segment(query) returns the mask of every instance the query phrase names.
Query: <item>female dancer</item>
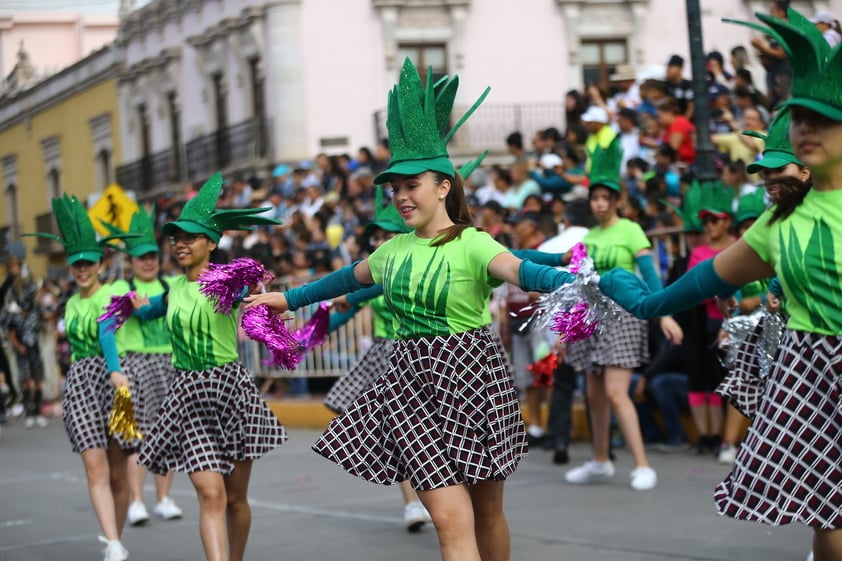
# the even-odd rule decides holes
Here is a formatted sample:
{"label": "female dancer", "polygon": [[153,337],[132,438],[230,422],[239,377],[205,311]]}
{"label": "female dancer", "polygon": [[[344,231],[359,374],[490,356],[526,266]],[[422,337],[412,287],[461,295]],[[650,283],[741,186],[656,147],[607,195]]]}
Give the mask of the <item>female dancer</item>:
{"label": "female dancer", "polygon": [[[85,469],[91,501],[104,536],[98,539],[105,544],[104,561],[124,561],[129,554],[120,541],[128,506],[127,468],[129,455],[135,448],[136,442],[128,442],[108,434],[108,418],[114,402],[115,388],[130,386],[130,380],[122,372],[114,334],[106,328],[107,324],[97,322],[113,292],[111,286],[104,286],[100,281],[103,251],[83,204],[75,197],[65,196],[52,200],[52,210],[62,236],[42,233],[31,234],[56,240],[65,247],[69,271],[80,291],[67,301],[64,317],[67,335],[72,351],[71,365],[67,374],[63,404],[65,427],[74,452],[80,453]],[[101,242],[121,237],[112,236]]]}
{"label": "female dancer", "polygon": [[461,181],[447,155],[446,142],[464,120],[446,132],[458,81],[450,78],[435,90],[430,69],[425,89],[409,59],[404,63],[399,83],[390,94],[388,127],[393,154],[389,169],[376,178],[377,183],[391,182],[394,205],[413,232],[396,236],[376,250],[369,258],[333,273],[312,284],[285,292],[246,297],[249,306],[265,304],[280,312],[353,291],[376,282],[383,285],[385,300],[393,317],[400,319],[388,369],[333,421],[313,449],[342,466],[348,472],[383,485],[409,480],[431,515],[438,534],[442,558],[447,561],[508,560],[510,549],[508,527],[503,511],[503,484],[526,452],[526,438],[516,395],[502,358],[502,351],[487,327],[488,300],[492,287],[505,280],[528,290],[547,292],[572,279],[571,275],[518,259],[486,234],[473,228]]}
{"label": "female dancer", "polygon": [[136,314],[142,321],[165,315],[172,344],[176,377],[161,408],[159,416],[141,447],[140,462],[154,473],[162,475],[172,471],[187,472],[198,496],[200,511],[200,534],[208,561],[242,561],[252,520],[247,495],[253,461],[281,444],[286,438],[284,429],[263,401],[251,375],[238,360],[236,313],[217,314],[212,303],[199,290],[197,278],[208,265],[224,230],[248,229],[250,225],[277,224],[275,220],[254,215],[267,209],[215,210],[223,182],[219,173],[206,183],[195,197],[186,203],[178,219],[164,225],[163,230],[186,274],[171,279],[168,292],[149,299],[135,298]]}
{"label": "female dancer", "polygon": [[796,156],[812,173],[813,185],[796,205],[777,205],[765,213],[739,241],[712,259],[702,263],[669,288],[653,294],[635,278],[622,271],[612,271],[602,277],[599,288],[640,318],[671,312],[714,295],[728,297],[736,287],[777,274],[787,298],[788,325],[767,380],[754,421],[727,478],[716,488],[715,499],[720,514],[776,525],[799,522],[814,528],[813,551],[816,561],[842,560],[842,401],[839,397],[842,369],[842,254],[836,249],[842,241],[842,107],[838,93],[841,51],[829,51],[825,42],[804,17],[790,9],[788,23],[758,14],[769,27],[763,30],[775,34],[796,64],[791,99],[787,102],[791,110],[790,140]]}
{"label": "female dancer", "polygon": [[[175,374],[172,362],[172,348],[165,320],[160,318],[144,322],[132,316],[118,332],[118,347],[126,353],[122,362],[132,374],[132,398],[139,431],[145,435],[151,431]],[[114,234],[137,234],[136,238],[127,238],[124,242],[133,276],[127,281],[119,280],[112,284],[115,294],[126,294],[132,291],[141,295],[154,296],[164,293],[169,289],[168,281],[160,275],[159,249],[155,238],[154,209],[149,214],[143,207],[133,215],[128,233],[108,223],[103,224]],[[147,469],[137,462],[137,453],[129,459],[129,481],[130,501],[127,519],[131,525],[143,525],[150,517],[143,502],[143,487]],[[182,517],[182,511],[168,495],[174,474],[170,472],[164,475],[155,475],[156,496],[157,500],[154,513],[165,521]]]}
{"label": "female dancer", "polygon": [[[577,369],[585,372],[594,459],[567,472],[565,478],[568,483],[579,484],[607,481],[615,476],[615,469],[609,458],[609,433],[612,408],[636,465],[631,474],[631,487],[636,490],[653,489],[657,483],[657,473],[648,465],[636,410],[628,391],[633,370],[648,360],[648,325],[644,322],[625,314],[617,321],[608,323],[603,332],[569,346],[567,361]],[[598,148],[592,155],[591,181],[589,198],[591,209],[598,223],[583,239],[597,271],[604,271],[616,266],[632,271],[637,264],[649,285],[656,289],[662,287],[650,253],[650,243],[639,225],[618,215],[621,150],[617,139],[607,149]],[[666,317],[661,319],[661,327],[669,340],[678,345],[684,335],[674,319]]]}

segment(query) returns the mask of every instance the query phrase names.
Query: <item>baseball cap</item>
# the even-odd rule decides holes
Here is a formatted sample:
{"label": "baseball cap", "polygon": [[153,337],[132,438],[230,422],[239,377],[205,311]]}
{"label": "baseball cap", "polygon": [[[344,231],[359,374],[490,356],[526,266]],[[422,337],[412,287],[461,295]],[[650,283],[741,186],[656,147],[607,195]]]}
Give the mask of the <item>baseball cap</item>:
{"label": "baseball cap", "polygon": [[545,153],[540,158],[540,163],[542,167],[549,169],[554,167],[563,165],[563,160],[559,155],[552,153]]}
{"label": "baseball cap", "polygon": [[589,122],[608,123],[608,115],[605,109],[598,106],[592,105],[582,114],[580,118],[582,122]]}
{"label": "baseball cap", "polygon": [[809,21],[815,24],[818,23],[822,23],[832,25],[836,21],[836,17],[830,12],[825,10],[819,10]]}

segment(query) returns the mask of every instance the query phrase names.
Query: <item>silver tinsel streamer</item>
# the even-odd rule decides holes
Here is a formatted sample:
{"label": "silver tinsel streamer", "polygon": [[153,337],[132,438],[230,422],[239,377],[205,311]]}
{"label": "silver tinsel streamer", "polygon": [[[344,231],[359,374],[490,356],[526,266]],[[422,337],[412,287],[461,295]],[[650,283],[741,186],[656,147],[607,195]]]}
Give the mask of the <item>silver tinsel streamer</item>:
{"label": "silver tinsel streamer", "polygon": [[[528,323],[542,329],[550,329],[559,333],[562,341],[573,342],[584,339],[595,332],[601,332],[603,325],[607,322],[619,320],[623,310],[616,303],[601,292],[598,285],[600,276],[595,272],[593,261],[590,257],[585,257],[579,262],[575,280],[571,283],[563,285],[554,291],[543,295],[531,307],[533,314]],[[573,325],[568,321],[560,320],[572,311],[582,318],[579,325]],[[582,304],[587,305],[587,310],[582,314],[576,312],[582,310]]]}
{"label": "silver tinsel streamer", "polygon": [[750,314],[737,316],[723,321],[722,328],[728,336],[720,342],[720,346],[725,352],[722,362],[726,368],[731,369],[734,365],[739,347],[759,328],[759,336],[755,348],[756,356],[760,377],[764,378],[768,375],[781,340],[785,326],[785,320],[780,314],[768,312],[764,306]]}

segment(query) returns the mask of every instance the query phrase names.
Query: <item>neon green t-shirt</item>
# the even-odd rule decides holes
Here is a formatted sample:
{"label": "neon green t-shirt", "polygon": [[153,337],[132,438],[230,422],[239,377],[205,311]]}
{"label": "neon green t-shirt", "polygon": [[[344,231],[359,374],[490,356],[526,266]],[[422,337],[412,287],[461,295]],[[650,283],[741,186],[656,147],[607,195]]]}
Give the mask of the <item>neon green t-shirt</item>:
{"label": "neon green t-shirt", "polygon": [[374,321],[374,337],[394,340],[396,337],[396,333],[398,325],[397,319],[392,315],[385,300],[384,296],[379,296],[373,299],[369,303],[371,307]]}
{"label": "neon green t-shirt", "polygon": [[85,358],[104,356],[99,341],[99,323],[97,319],[104,313],[112,295],[117,294],[110,285],[104,285],[89,297],[83,298],[77,293],[70,298],[66,305],[64,317],[66,335],[71,347],[71,360],[75,361]]}
{"label": "neon green t-shirt", "polygon": [[[172,352],[169,331],[166,324],[166,319],[162,317],[149,320],[140,320],[132,315],[117,332],[118,348],[122,351],[146,354],[168,354]],[[151,282],[145,282],[134,278],[135,289],[139,295],[155,296],[163,293],[165,289],[160,280],[156,279]],[[118,294],[126,294],[131,290],[129,282],[119,279],[112,284],[113,290]]]}
{"label": "neon green t-shirt", "polygon": [[773,266],[783,287],[789,319],[787,324],[790,329],[817,333],[825,335],[842,335],[842,190],[822,191],[811,189],[789,217],[769,225],[771,209],[766,211],[743,236],[746,242],[762,259]]}
{"label": "neon green t-shirt", "polygon": [[173,278],[170,284],[166,317],[172,345],[173,363],[176,368],[188,370],[205,370],[236,361],[238,357],[237,336],[237,307],[228,315],[216,313],[212,303],[199,290],[198,282],[188,282],[186,276],[182,275]]}
{"label": "neon green t-shirt", "polygon": [[635,269],[635,257],[640,251],[650,248],[651,244],[642,229],[637,223],[625,218],[620,218],[616,223],[605,229],[598,227],[592,228],[585,236],[583,240],[587,248],[588,255],[592,258],[597,273],[603,274],[614,268],[621,268],[633,273]]}
{"label": "neon green t-shirt", "polygon": [[431,248],[432,239],[419,238],[414,232],[398,235],[377,249],[368,259],[373,279],[383,285],[386,303],[397,325],[396,339],[446,335],[468,331],[488,324],[490,316],[488,306],[491,290],[503,282],[488,275],[488,266],[492,259],[507,249],[486,233],[468,227],[462,233],[461,237],[441,246]]}

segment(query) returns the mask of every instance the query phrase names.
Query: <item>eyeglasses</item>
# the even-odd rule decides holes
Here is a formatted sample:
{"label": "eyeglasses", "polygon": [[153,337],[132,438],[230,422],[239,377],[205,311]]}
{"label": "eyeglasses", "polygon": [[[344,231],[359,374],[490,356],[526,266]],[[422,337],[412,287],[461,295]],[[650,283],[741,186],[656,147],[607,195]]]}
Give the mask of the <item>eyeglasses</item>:
{"label": "eyeglasses", "polygon": [[172,246],[174,246],[178,243],[181,242],[187,245],[191,245],[200,239],[206,237],[202,234],[182,234],[177,236],[168,236],[167,239],[168,243]]}
{"label": "eyeglasses", "polygon": [[711,224],[715,224],[719,223],[722,218],[718,216],[712,215],[706,215],[700,219],[703,225]]}

